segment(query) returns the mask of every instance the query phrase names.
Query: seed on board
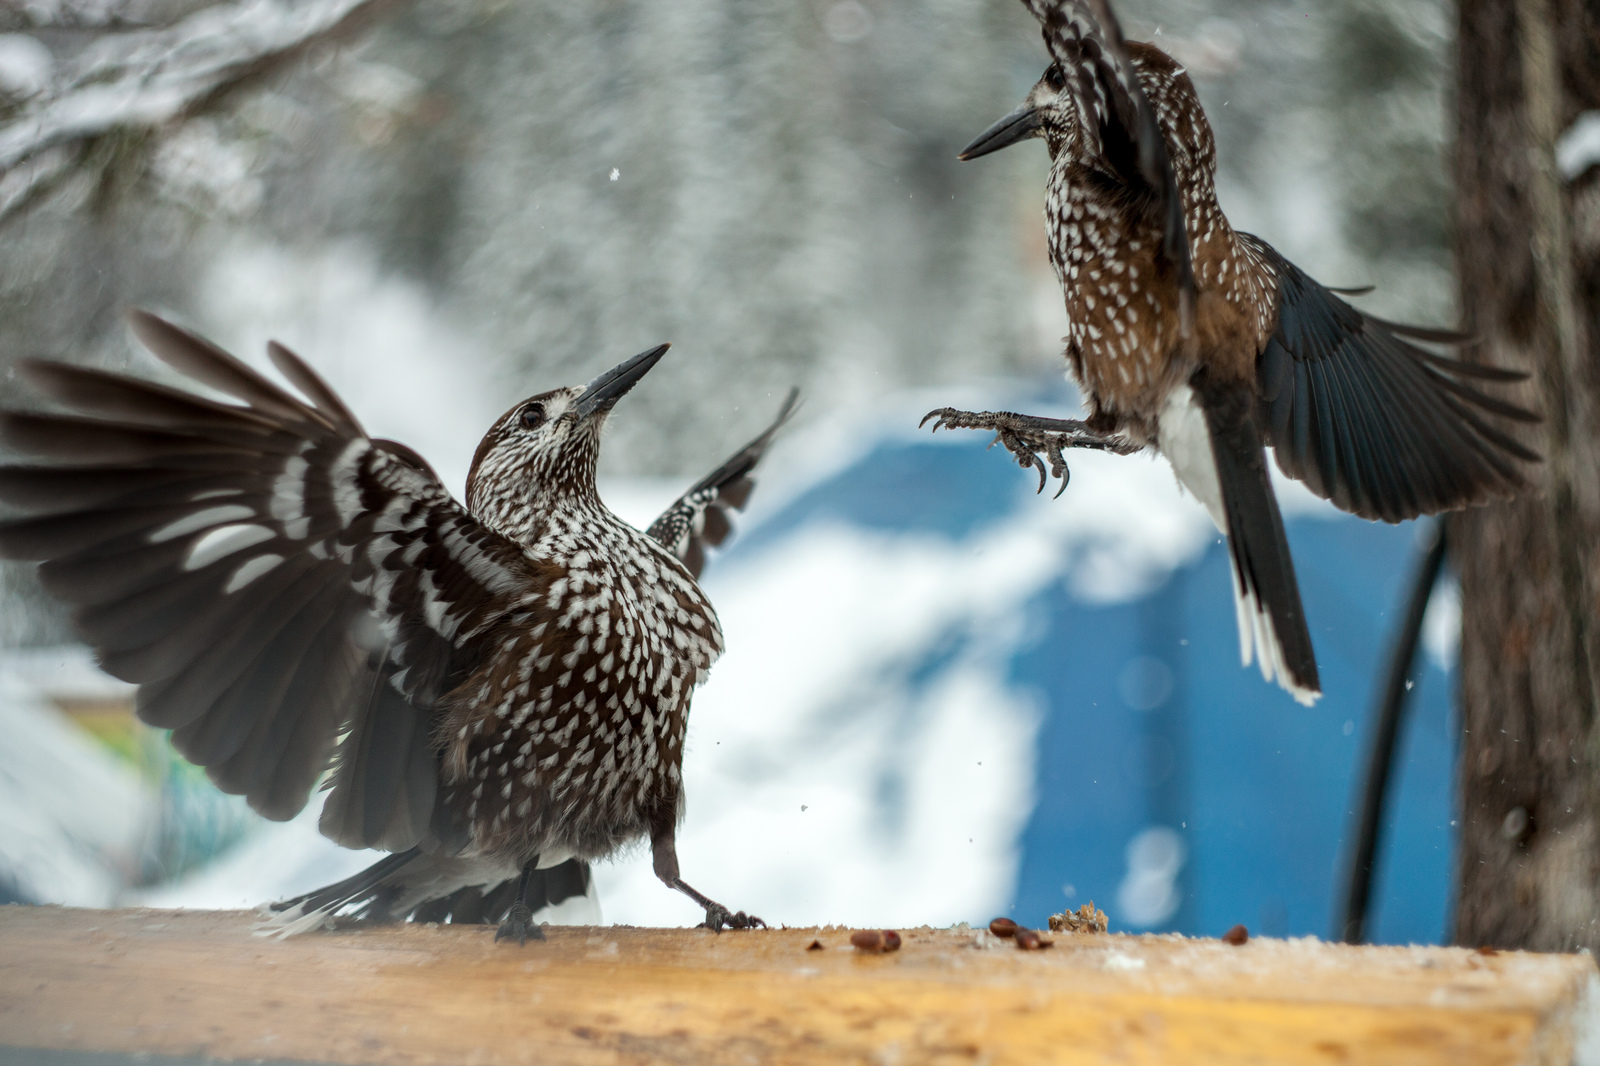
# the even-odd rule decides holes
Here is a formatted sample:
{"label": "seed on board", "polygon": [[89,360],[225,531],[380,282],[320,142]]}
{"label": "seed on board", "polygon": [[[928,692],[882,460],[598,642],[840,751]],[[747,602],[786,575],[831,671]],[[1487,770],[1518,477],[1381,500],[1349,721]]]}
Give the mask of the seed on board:
{"label": "seed on board", "polygon": [[854,947],[864,952],[875,953],[898,951],[901,945],[901,938],[896,930],[859,930],[851,934],[851,942]]}
{"label": "seed on board", "polygon": [[1054,942],[1041,939],[1037,931],[1017,925],[1013,934],[1018,950],[1038,950],[1051,947]]}
{"label": "seed on board", "polygon": [[808,951],[814,951],[823,950],[824,946],[821,944],[820,940],[814,939],[807,948]]}
{"label": "seed on board", "polygon": [[1223,935],[1222,940],[1231,945],[1237,946],[1245,944],[1249,938],[1247,927],[1242,924],[1236,924]]}
{"label": "seed on board", "polygon": [[1008,918],[998,917],[989,924],[990,932],[999,937],[1008,938],[1013,937],[1018,927],[1016,922]]}

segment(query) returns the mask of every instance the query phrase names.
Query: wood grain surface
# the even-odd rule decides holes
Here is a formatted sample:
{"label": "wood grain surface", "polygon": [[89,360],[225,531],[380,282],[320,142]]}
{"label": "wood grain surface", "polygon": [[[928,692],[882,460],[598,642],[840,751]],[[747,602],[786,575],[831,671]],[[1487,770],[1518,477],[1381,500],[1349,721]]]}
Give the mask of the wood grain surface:
{"label": "wood grain surface", "polygon": [[1571,1062],[1578,1004],[1597,972],[1589,956],[1475,952],[1456,948],[1349,947],[1304,940],[1253,939],[1241,946],[1175,936],[1055,934],[1049,950],[1023,952],[982,929],[905,929],[900,951],[872,956],[850,948],[850,930],[835,928],[735,932],[617,927],[550,927],[544,942],[494,944],[492,927],[408,926],[277,940],[253,935],[255,915],[239,912],[103,911],[0,906],[0,1046],[347,1063],[1035,1063],[1560,1063]]}

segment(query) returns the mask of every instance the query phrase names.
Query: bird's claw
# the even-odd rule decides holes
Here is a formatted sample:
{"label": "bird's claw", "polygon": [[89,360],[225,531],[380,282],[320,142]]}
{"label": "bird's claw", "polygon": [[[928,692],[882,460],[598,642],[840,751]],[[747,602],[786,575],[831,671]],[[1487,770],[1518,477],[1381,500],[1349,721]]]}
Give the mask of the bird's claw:
{"label": "bird's claw", "polygon": [[1069,483],[1072,475],[1062,453],[1062,440],[1065,435],[1057,435],[1048,439],[1046,446],[1046,453],[1050,460],[1051,468],[1051,474],[1059,480],[1060,484],[1058,491],[1054,494],[1053,499],[1059,498]]}
{"label": "bird's claw", "polygon": [[[942,429],[988,429],[997,433],[990,446],[1002,443],[1022,467],[1036,469],[1041,480],[1036,492],[1042,493],[1050,478],[1057,478],[1061,484],[1053,498],[1059,498],[1070,481],[1071,473],[1063,454],[1066,447],[1088,447],[1124,453],[1135,449],[1119,439],[1103,437],[1088,430],[1083,423],[1038,419],[1005,412],[968,412],[946,407],[929,412],[919,423],[919,428],[934,419],[933,433]],[[1060,431],[1042,428],[1039,423],[1070,426]]]}
{"label": "bird's claw", "polygon": [[962,428],[982,428],[966,422],[973,417],[971,413],[952,408],[946,407],[931,411],[922,418],[918,428],[922,428],[931,419],[938,418],[931,431],[936,433],[941,428],[951,430]]}
{"label": "bird's claw", "polygon": [[725,927],[735,929],[767,928],[766,923],[758,917],[747,915],[744,911],[733,912],[719,903],[712,902],[706,908],[706,919],[696,928],[707,928],[719,933]]}
{"label": "bird's claw", "polygon": [[[1070,446],[1070,437],[1066,434],[1042,434],[1031,442],[1014,433],[1003,431],[996,436],[1016,457],[1021,467],[1033,467],[1038,471],[1040,482],[1035,494],[1044,492],[1049,476],[1058,479],[1060,485],[1053,498],[1059,498],[1070,481],[1071,474],[1070,469],[1062,453],[1063,445]],[[1049,460],[1048,472],[1044,461],[1039,454],[1041,450]]]}
{"label": "bird's claw", "polygon": [[526,904],[518,901],[513,904],[498,927],[495,937],[496,944],[502,939],[515,939],[520,946],[524,946],[528,939],[541,940],[546,939],[542,927],[531,923],[532,913]]}

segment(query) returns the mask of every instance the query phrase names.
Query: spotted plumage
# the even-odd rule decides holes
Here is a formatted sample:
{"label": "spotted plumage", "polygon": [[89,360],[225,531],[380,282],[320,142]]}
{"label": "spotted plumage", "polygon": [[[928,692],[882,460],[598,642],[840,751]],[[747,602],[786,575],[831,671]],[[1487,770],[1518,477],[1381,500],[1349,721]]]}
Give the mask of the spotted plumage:
{"label": "spotted plumage", "polygon": [[1262,672],[1307,704],[1320,693],[1315,659],[1263,450],[1272,444],[1279,467],[1346,511],[1392,522],[1509,496],[1527,484],[1519,464],[1539,458],[1506,432],[1499,420],[1536,421],[1538,416],[1481,392],[1466,381],[1516,382],[1524,375],[1433,354],[1403,339],[1460,345],[1461,335],[1398,325],[1364,315],[1300,271],[1259,238],[1233,230],[1216,200],[1214,138],[1188,74],[1171,57],[1149,44],[1125,42],[1107,0],[1023,0],[1040,22],[1052,62],[1021,108],[994,125],[961,153],[969,160],[1033,136],[1045,140],[1051,159],[1045,206],[1050,261],[1062,286],[1070,322],[1064,356],[1090,410],[1082,422],[942,409],[929,415],[937,428],[991,428],[1022,463],[1066,477],[1063,447],[1089,447],[1125,452],[1153,446],[1169,459],[1180,482],[1200,499],[1231,547],[1243,662],[1259,656]]}
{"label": "spotted plumage", "polygon": [[273,344],[271,360],[304,397],[295,396],[198,337],[139,312],[135,332],[172,367],[240,402],[226,403],[108,372],[37,362],[20,364],[22,376],[71,414],[0,412],[0,442],[48,461],[0,468],[0,500],[33,514],[0,524],[0,555],[38,561],[45,586],[78,606],[74,620],[109,672],[139,685],[138,712],[217,783],[272,819],[293,817],[326,773],[322,831],[341,845],[394,852],[363,874],[281,906],[277,926],[294,933],[343,912],[388,919],[499,899],[511,936],[529,936],[529,901],[588,889],[586,864],[642,837],[651,839],[658,875],[705,907],[712,927],[758,923],[708,900],[679,879],[673,838],[682,810],[681,760],[690,699],[724,646],[716,614],[696,582],[705,543],[720,543],[751,489],[750,472],[794,403],[792,394],[776,424],[683,497],[656,522],[671,538],[643,534],[609,512],[594,487],[601,427],[612,406],[663,356],[664,344],[577,388],[556,389],[517,404],[493,425],[475,454],[464,507],[446,491],[424,459],[401,444],[369,437],[337,396],[297,356]]}

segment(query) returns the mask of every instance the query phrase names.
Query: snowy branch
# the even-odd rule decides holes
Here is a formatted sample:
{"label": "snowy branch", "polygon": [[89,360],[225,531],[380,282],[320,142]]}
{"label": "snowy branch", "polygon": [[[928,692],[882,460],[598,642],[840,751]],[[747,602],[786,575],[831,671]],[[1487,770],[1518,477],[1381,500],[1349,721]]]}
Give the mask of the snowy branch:
{"label": "snowy branch", "polygon": [[0,28],[71,29],[92,29],[105,27],[139,25],[142,20],[129,16],[128,9],[135,7],[135,0],[0,0]]}
{"label": "snowy branch", "polygon": [[[0,184],[15,171],[56,149],[116,130],[148,129],[189,114],[239,82],[263,74],[319,42],[353,33],[401,0],[244,0],[207,7],[166,28],[105,34],[60,70],[50,72],[47,83],[29,95],[15,113],[0,123]],[[111,13],[118,4],[84,2],[34,5],[84,14],[88,8]],[[44,171],[59,170],[54,163]]]}

